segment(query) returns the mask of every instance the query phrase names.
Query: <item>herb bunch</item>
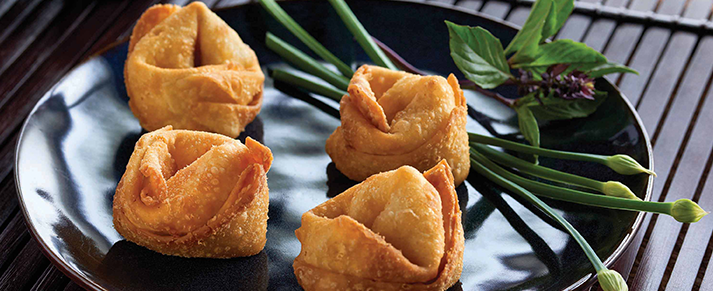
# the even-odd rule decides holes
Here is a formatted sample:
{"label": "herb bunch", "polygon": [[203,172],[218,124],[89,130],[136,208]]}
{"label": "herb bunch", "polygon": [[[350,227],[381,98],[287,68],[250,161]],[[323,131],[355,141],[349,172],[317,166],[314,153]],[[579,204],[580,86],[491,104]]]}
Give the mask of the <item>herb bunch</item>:
{"label": "herb bunch", "polygon": [[523,97],[507,104],[517,112],[520,130],[526,140],[533,146],[539,146],[540,142],[538,120],[555,120],[585,117],[594,112],[606,97],[606,92],[594,90],[594,79],[613,73],[638,73],[634,70],[625,66],[607,61],[605,56],[583,43],[567,39],[556,40],[548,42],[547,39],[558,32],[574,9],[574,0],[537,0],[523,26],[506,47],[502,46],[501,41],[484,28],[463,26],[446,21],[449,30],[451,55],[455,63],[462,73],[480,89],[492,89],[504,85],[513,85],[518,87],[518,93]]}
{"label": "herb bunch", "polygon": [[[619,291],[628,290],[625,280],[616,271],[607,269],[591,246],[572,225],[536,196],[599,207],[632,211],[641,211],[668,215],[680,222],[687,223],[697,222],[708,213],[691,200],[681,199],[674,202],[641,201],[626,185],[616,181],[603,182],[547,168],[489,147],[494,146],[521,153],[601,164],[622,175],[655,174],[627,155],[606,156],[562,151],[540,148],[537,119],[551,120],[585,117],[594,112],[607,95],[594,89],[594,80],[606,74],[635,71],[624,66],[608,62],[604,56],[582,43],[569,40],[543,41],[559,30],[573,9],[573,0],[537,0],[524,26],[507,47],[503,48],[499,40],[483,28],[462,26],[446,21],[449,30],[451,54],[455,63],[472,83],[462,82],[462,87],[481,91],[504,85],[515,85],[523,96],[513,102],[507,102],[518,114],[520,128],[529,145],[469,132],[471,166],[474,171],[509,191],[524,198],[561,225],[577,242],[592,264],[605,291]],[[337,68],[339,74],[269,32],[266,36],[267,47],[310,76],[304,76],[282,68],[270,68],[270,75],[277,82],[285,83],[301,90],[330,98],[338,102],[345,95],[353,69],[332,54],[301,27],[273,0],[258,0],[268,12],[317,55]],[[360,45],[377,65],[396,71],[400,67],[412,73],[420,72],[385,45],[370,36],[343,0],[328,0]],[[563,185],[559,186],[530,179],[518,173],[534,176]],[[576,190],[566,186],[587,189],[601,194]],[[512,73],[518,71],[518,78]],[[315,81],[315,77],[324,81]]]}

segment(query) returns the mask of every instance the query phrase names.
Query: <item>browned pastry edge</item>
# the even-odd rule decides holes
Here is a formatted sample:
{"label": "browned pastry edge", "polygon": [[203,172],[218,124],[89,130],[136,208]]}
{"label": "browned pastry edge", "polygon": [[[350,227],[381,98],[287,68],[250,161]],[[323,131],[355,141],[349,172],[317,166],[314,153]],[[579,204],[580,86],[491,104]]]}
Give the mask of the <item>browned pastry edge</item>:
{"label": "browned pastry edge", "polygon": [[[255,255],[261,251],[264,247],[266,240],[264,239],[257,243],[244,246],[240,249],[236,248],[228,249],[215,249],[212,242],[219,239],[229,239],[226,235],[237,228],[241,228],[245,226],[235,222],[239,214],[254,217],[267,215],[267,207],[269,199],[266,174],[261,165],[252,165],[243,172],[240,183],[244,183],[245,177],[251,177],[258,180],[258,187],[243,188],[240,192],[232,193],[219,213],[210,220],[206,225],[183,236],[160,236],[138,228],[128,222],[126,218],[120,218],[125,214],[120,210],[114,214],[114,228],[128,240],[145,247],[163,254],[185,257],[198,257],[229,258]],[[123,187],[120,183],[119,188]]]}
{"label": "browned pastry edge", "polygon": [[462,271],[464,246],[464,235],[461,222],[461,212],[458,205],[458,200],[453,183],[453,177],[445,161],[441,161],[439,164],[424,173],[424,177],[434,186],[440,195],[442,202],[442,212],[444,221],[445,239],[445,252],[442,258],[438,275],[434,280],[424,283],[394,282],[383,282],[370,278],[364,278],[332,272],[306,263],[298,256],[293,263],[294,272],[300,285],[306,290],[311,291],[332,290],[336,291],[359,290],[445,290],[456,283],[459,279]]}
{"label": "browned pastry edge", "polygon": [[[150,117],[152,113],[139,110],[141,105],[137,105],[138,99],[145,98],[142,94],[134,94],[133,84],[137,83],[130,76],[129,69],[138,65],[129,62],[135,47],[143,37],[150,33],[152,29],[167,18],[185,7],[169,4],[157,4],[147,9],[138,20],[130,37],[127,63],[124,68],[124,80],[129,101],[129,105],[132,112],[139,120],[142,127],[148,131],[154,131],[171,124],[175,129],[183,129],[205,131],[219,133],[235,138],[243,131],[247,125],[254,120],[261,110],[263,100],[264,82],[261,86],[261,90],[255,94],[248,104],[227,104],[219,109],[209,102],[196,104],[186,113],[186,117],[179,118],[173,117],[167,120],[158,120]],[[193,77],[206,77],[213,69],[208,68],[213,66],[189,68],[183,71],[193,71]],[[210,119],[206,120],[205,115],[218,116],[229,116],[228,120],[217,124]],[[258,74],[263,78],[254,52],[250,50],[258,66]],[[202,2],[195,2],[186,6],[200,5],[206,7]],[[169,69],[154,67],[159,71],[167,72],[173,69]]]}
{"label": "browned pastry edge", "polygon": [[[347,177],[356,181],[362,181],[375,173],[392,170],[404,165],[411,165],[420,171],[424,171],[432,167],[442,159],[446,159],[454,173],[455,184],[459,185],[467,178],[470,168],[467,131],[463,130],[467,121],[467,109],[458,106],[451,112],[451,116],[445,124],[443,129],[438,131],[430,140],[413,151],[396,155],[377,155],[357,151],[345,141],[341,126],[337,128],[327,140],[326,150],[338,169]],[[448,148],[459,148],[454,150]]]}
{"label": "browned pastry edge", "polygon": [[[256,160],[241,172],[239,180],[218,211],[206,224],[183,235],[158,234],[149,230],[143,229],[134,225],[125,213],[124,207],[129,207],[128,203],[119,200],[124,199],[141,199],[135,192],[134,185],[125,184],[124,176],[119,183],[114,197],[113,210],[113,220],[114,228],[126,239],[140,245],[163,254],[187,257],[231,258],[255,255],[263,249],[266,242],[266,232],[268,215],[269,195],[266,172],[272,162],[272,155],[267,148],[249,137],[244,145],[251,151],[259,151],[257,158],[263,160]],[[151,139],[146,140],[142,137],[137,143],[136,148],[144,148]],[[132,155],[129,165],[136,159],[144,158]],[[258,225],[245,225],[245,220],[249,220]],[[224,240],[228,240],[233,247],[225,247]],[[158,131],[170,131],[172,127],[168,126]],[[212,133],[200,132],[200,134],[217,135]],[[237,141],[222,136],[227,140]],[[155,138],[165,138],[159,135]],[[236,240],[241,240],[236,245]],[[236,236],[236,232],[242,235]]]}

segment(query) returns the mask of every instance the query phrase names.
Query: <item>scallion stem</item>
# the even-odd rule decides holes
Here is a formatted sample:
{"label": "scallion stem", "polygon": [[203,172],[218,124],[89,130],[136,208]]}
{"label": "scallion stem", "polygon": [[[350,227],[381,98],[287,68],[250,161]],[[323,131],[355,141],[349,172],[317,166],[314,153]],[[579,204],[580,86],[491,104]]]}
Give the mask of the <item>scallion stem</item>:
{"label": "scallion stem", "polygon": [[269,31],[266,36],[266,44],[269,49],[275,52],[284,59],[292,63],[300,69],[305,71],[322,79],[333,85],[339,89],[346,91],[349,84],[349,79],[334,72],[328,69],[315,60],[271,33]]}
{"label": "scallion stem", "polygon": [[493,137],[490,137],[474,133],[469,133],[469,141],[496,146],[515,151],[528,154],[532,154],[559,159],[572,160],[591,162],[602,163],[606,158],[603,156],[591,154],[570,152],[553,150],[537,147]]}
{"label": "scallion stem", "polygon": [[627,175],[632,175],[642,173],[650,174],[655,176],[654,172],[641,166],[636,160],[627,155],[620,154],[611,156],[561,151],[536,147],[493,137],[490,137],[474,133],[469,133],[469,140],[473,142],[501,147],[507,149],[523,153],[531,154],[560,159],[582,161],[599,163],[608,167],[620,174]]}
{"label": "scallion stem", "polygon": [[344,0],[329,0],[330,3],[334,8],[344,23],[373,62],[380,66],[396,71],[398,69],[385,54],[375,43],[372,38],[348,6]]}
{"label": "scallion stem", "polygon": [[[533,181],[515,174],[486,159],[480,162],[486,167],[504,178],[513,182],[538,195],[558,200],[599,207],[614,209],[633,211],[642,211],[663,214],[672,216],[672,210],[673,202],[661,202],[645,201],[615,197],[594,194],[547,184],[541,182]],[[483,156],[471,147],[471,157],[478,156]]]}
{"label": "scallion stem", "polygon": [[315,53],[326,61],[334,65],[341,74],[349,78],[351,78],[353,71],[350,67],[334,55],[308,33],[293,19],[273,0],[259,0],[260,4],[278,21]]}
{"label": "scallion stem", "polygon": [[489,162],[489,160],[480,154],[476,152],[471,156],[471,163],[475,171],[504,188],[524,198],[536,206],[553,219],[559,223],[564,227],[580,246],[594,267],[596,271],[605,270],[606,267],[596,253],[588,243],[574,227],[550,207],[537,197],[530,192],[496,173],[484,165],[485,162]]}
{"label": "scallion stem", "polygon": [[302,77],[285,70],[279,69],[273,69],[271,75],[271,77],[275,80],[287,83],[294,86],[305,89],[309,92],[324,96],[339,102],[344,95],[347,94],[346,92],[332,87],[323,85],[308,79]]}
{"label": "scallion stem", "polygon": [[496,162],[505,166],[515,168],[525,173],[550,180],[561,182],[566,184],[578,186],[602,192],[604,187],[604,182],[572,174],[559,171],[534,164],[518,158],[496,150],[484,145],[475,143],[471,143],[471,147],[474,147],[478,152],[483,154],[488,158]]}

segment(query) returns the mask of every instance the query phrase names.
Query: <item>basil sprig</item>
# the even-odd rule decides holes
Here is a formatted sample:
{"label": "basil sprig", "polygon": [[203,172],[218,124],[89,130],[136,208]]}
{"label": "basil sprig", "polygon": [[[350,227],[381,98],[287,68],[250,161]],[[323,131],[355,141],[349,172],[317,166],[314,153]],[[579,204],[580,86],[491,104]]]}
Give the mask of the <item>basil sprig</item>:
{"label": "basil sprig", "polygon": [[[578,118],[585,117],[593,113],[606,97],[606,92],[594,91],[594,79],[612,73],[638,73],[634,70],[623,65],[609,62],[604,55],[583,43],[566,39],[547,42],[546,40],[557,33],[574,9],[574,0],[537,0],[533,5],[530,13],[524,25],[504,49],[500,40],[483,28],[464,26],[446,21],[449,30],[451,55],[456,65],[467,78],[483,89],[492,89],[504,85],[518,85],[523,97],[510,105],[518,114],[519,126],[523,136],[532,146],[539,146],[539,136],[538,121]],[[520,73],[518,78],[512,72],[517,69]]]}

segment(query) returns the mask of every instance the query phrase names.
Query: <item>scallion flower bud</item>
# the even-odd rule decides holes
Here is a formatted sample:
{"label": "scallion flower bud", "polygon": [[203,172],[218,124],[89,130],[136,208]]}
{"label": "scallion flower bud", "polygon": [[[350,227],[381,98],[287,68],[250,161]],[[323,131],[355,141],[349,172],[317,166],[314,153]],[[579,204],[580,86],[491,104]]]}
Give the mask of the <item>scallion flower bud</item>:
{"label": "scallion flower bud", "polygon": [[678,221],[684,223],[693,223],[699,221],[703,217],[709,213],[703,210],[698,204],[691,200],[687,199],[679,199],[673,203],[671,210],[671,215]]}
{"label": "scallion flower bud", "polygon": [[642,200],[634,194],[627,186],[619,182],[615,181],[608,181],[603,184],[602,192],[607,195],[610,196],[625,198],[638,200]]}
{"label": "scallion flower bud", "polygon": [[643,167],[635,160],[627,155],[619,154],[617,155],[611,156],[606,159],[605,164],[617,173],[625,175],[632,175],[641,173],[645,173],[656,176],[654,172],[647,169]]}
{"label": "scallion flower bud", "polygon": [[602,269],[597,274],[600,286],[605,291],[628,291],[628,287],[625,281],[621,275],[617,271],[606,269]]}

